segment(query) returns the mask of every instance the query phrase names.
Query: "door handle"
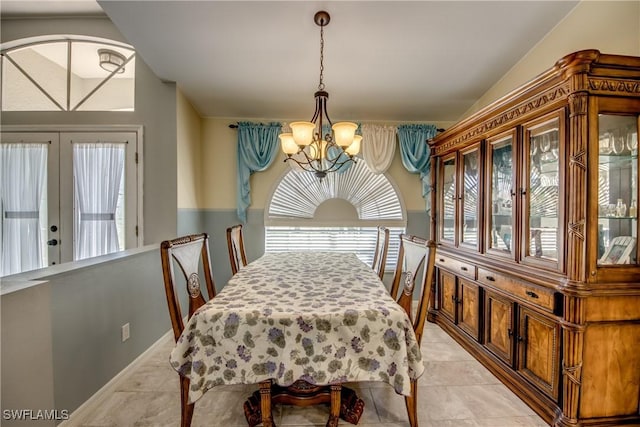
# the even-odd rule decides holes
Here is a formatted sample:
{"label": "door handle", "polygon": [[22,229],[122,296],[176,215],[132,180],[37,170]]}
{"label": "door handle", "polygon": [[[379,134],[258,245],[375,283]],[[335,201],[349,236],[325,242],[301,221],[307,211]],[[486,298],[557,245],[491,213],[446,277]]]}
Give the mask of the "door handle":
{"label": "door handle", "polygon": [[52,246],[56,246],[58,244],[58,240],[56,239],[52,239],[48,241],[47,240],[47,245]]}

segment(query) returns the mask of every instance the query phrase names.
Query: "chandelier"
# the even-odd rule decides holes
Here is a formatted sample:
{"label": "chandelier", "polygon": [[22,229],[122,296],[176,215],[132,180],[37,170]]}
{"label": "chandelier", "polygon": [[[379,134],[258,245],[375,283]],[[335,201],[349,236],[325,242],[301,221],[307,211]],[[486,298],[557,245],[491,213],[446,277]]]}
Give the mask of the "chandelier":
{"label": "chandelier", "polygon": [[[327,112],[327,106],[328,92],[324,91],[323,74],[324,69],[323,62],[324,39],[323,34],[324,27],[330,22],[330,15],[324,11],[318,11],[314,17],[314,21],[320,28],[320,73],[318,89],[315,93],[315,112],[310,122],[303,121],[293,122],[289,124],[291,132],[280,134],[281,148],[287,156],[286,161],[292,161],[298,164],[303,170],[312,172],[320,179],[324,178],[329,172],[335,172],[349,162],[355,162],[354,156],[360,151],[361,135],[354,135],[358,124],[350,122],[340,122],[333,124]],[[330,128],[324,128],[325,124],[329,124]]]}

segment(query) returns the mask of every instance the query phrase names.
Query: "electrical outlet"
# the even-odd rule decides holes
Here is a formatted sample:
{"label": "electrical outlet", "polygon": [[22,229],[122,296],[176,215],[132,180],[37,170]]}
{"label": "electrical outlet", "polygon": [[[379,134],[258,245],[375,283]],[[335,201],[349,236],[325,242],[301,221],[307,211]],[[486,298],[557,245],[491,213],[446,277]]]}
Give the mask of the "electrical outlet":
{"label": "electrical outlet", "polygon": [[122,342],[123,342],[127,341],[130,337],[130,325],[131,324],[127,323],[123,325],[121,329],[121,334]]}

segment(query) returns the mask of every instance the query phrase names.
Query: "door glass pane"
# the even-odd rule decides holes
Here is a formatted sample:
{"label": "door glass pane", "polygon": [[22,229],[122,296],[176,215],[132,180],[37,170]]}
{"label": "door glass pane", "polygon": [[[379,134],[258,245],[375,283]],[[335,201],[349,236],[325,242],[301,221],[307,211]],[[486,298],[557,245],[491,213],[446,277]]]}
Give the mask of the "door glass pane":
{"label": "door glass pane", "polygon": [[454,242],[455,222],[456,183],[455,180],[456,165],[455,158],[451,158],[443,161],[442,180],[443,184],[442,205],[443,209],[442,216],[442,222],[441,239]]}
{"label": "door glass pane", "polygon": [[553,120],[530,131],[528,148],[529,168],[528,185],[529,227],[527,236],[528,242],[526,250],[526,256],[541,258],[558,261],[558,231],[560,166],[559,159],[559,125],[557,120]]}
{"label": "door glass pane", "polygon": [[105,142],[88,143],[78,142],[73,144],[74,196],[75,210],[74,221],[74,260],[78,260],[110,253],[124,249],[124,239],[118,236],[118,225],[123,225],[123,208],[125,155],[126,144]]}
{"label": "door glass pane", "polygon": [[478,221],[478,217],[479,171],[479,149],[463,154],[463,209],[462,242],[477,247],[478,243],[478,234],[479,230]]}
{"label": "door glass pane", "polygon": [[599,115],[599,142],[598,211],[599,236],[598,243],[598,264],[637,264],[638,184],[638,134],[637,117],[627,116]]}
{"label": "door glass pane", "polygon": [[41,268],[47,265],[46,235],[47,213],[46,199],[47,185],[47,165],[48,143],[9,143],[3,142],[0,146],[0,198],[2,230],[0,234],[1,238],[0,276],[10,275]]}
{"label": "door glass pane", "polygon": [[495,143],[491,145],[491,200],[492,206],[490,215],[491,233],[491,237],[489,241],[489,247],[503,252],[507,254],[512,253],[513,220],[513,202],[512,193],[514,189],[513,176],[514,178],[513,161],[513,142],[511,136],[509,138]]}

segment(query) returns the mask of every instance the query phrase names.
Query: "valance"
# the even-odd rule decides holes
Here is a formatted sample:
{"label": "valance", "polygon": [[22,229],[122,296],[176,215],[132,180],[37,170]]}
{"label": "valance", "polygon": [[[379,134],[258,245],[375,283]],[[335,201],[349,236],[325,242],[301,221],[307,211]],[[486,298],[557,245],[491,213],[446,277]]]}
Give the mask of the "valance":
{"label": "valance", "polygon": [[251,202],[250,195],[250,175],[258,171],[262,171],[268,168],[273,161],[278,151],[278,136],[282,124],[274,122],[267,124],[259,124],[247,122],[238,122],[238,129],[237,158],[237,214],[239,219],[246,224],[246,211]]}
{"label": "valance", "polygon": [[362,144],[362,154],[365,162],[372,172],[376,174],[384,173],[388,169],[392,162],[395,152],[397,128],[394,126],[385,126],[365,124],[362,128],[363,143]]}
{"label": "valance", "polygon": [[430,150],[426,140],[433,138],[436,134],[437,130],[435,125],[419,124],[410,124],[398,126],[398,137],[400,148],[402,162],[405,168],[411,173],[419,173],[422,184],[422,194],[427,202],[427,210],[429,210],[429,200],[428,196],[430,188]]}

